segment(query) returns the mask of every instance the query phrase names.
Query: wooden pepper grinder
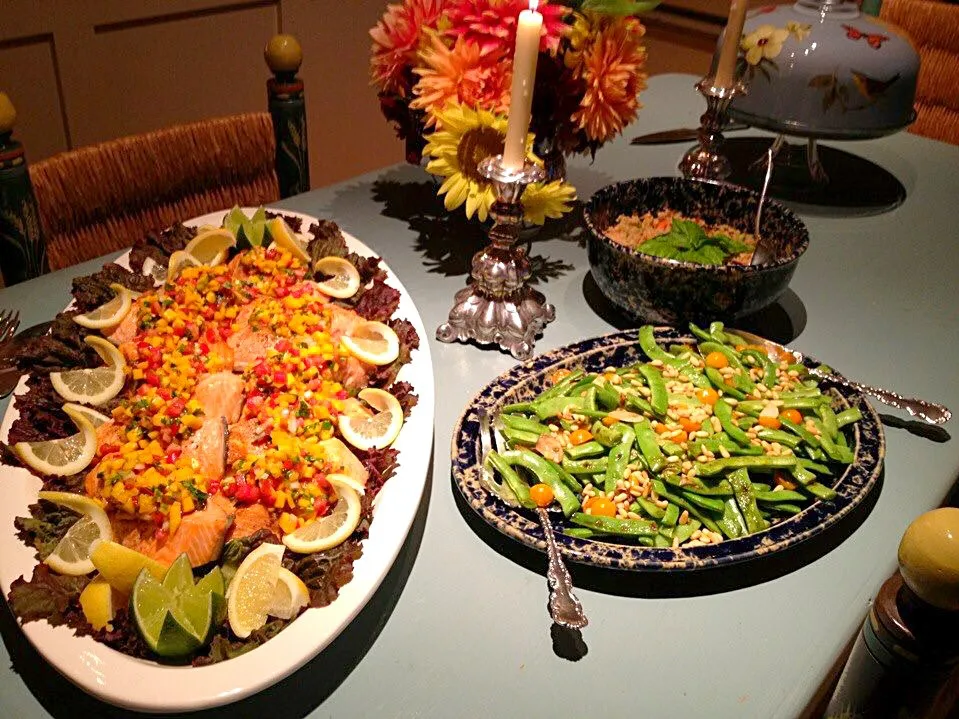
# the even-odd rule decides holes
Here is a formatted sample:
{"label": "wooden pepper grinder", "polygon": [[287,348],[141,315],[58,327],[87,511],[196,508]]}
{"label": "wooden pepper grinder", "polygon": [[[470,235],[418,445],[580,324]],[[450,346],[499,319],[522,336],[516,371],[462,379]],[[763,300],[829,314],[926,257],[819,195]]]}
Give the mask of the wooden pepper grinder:
{"label": "wooden pepper grinder", "polygon": [[267,81],[268,105],[274,127],[276,163],[281,199],[310,190],[306,116],[303,82],[296,74],[302,64],[302,52],[299,42],[291,35],[279,34],[272,37],[264,51],[264,57],[274,76]]}
{"label": "wooden pepper grinder", "polygon": [[11,137],[16,119],[16,111],[7,94],[0,92],[0,271],[7,286],[38,276],[49,271],[37,205],[22,144]]}
{"label": "wooden pepper grinder", "polygon": [[907,529],[900,543],[898,557],[900,570],[883,584],[858,637],[826,711],[825,717],[841,719],[884,717],[934,719],[953,716],[955,696],[949,678],[959,659],[959,508],[947,507],[921,514]]}

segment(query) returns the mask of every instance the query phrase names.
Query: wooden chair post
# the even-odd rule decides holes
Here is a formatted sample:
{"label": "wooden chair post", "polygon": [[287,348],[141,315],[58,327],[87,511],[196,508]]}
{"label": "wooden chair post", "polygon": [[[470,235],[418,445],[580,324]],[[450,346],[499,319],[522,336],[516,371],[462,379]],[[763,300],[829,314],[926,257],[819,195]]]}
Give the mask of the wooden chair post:
{"label": "wooden chair post", "polygon": [[310,189],[305,103],[302,80],[296,75],[302,61],[302,50],[297,40],[292,35],[275,35],[266,46],[264,54],[267,63],[274,76],[268,80],[268,107],[273,122],[276,150],[276,170],[282,199]]}
{"label": "wooden chair post", "polygon": [[11,137],[16,117],[15,108],[5,93],[0,93],[0,271],[7,286],[38,276],[49,271],[38,210],[22,144]]}

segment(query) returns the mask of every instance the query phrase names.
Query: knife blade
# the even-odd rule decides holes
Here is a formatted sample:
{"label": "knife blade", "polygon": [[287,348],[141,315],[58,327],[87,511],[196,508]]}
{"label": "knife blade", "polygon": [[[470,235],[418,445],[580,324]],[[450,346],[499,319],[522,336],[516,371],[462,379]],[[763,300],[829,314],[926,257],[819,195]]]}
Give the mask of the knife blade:
{"label": "knife blade", "polygon": [[[635,137],[629,143],[633,145],[645,145],[668,144],[683,142],[688,142],[696,140],[698,135],[698,128],[680,128],[669,130],[651,133]],[[747,124],[736,122],[730,122],[724,127],[724,131],[735,131],[749,128]]]}
{"label": "knife blade", "polygon": [[0,346],[0,366],[12,364],[11,360],[17,357],[26,342],[35,338],[45,335],[53,323],[52,320],[34,325],[19,332],[6,343]]}

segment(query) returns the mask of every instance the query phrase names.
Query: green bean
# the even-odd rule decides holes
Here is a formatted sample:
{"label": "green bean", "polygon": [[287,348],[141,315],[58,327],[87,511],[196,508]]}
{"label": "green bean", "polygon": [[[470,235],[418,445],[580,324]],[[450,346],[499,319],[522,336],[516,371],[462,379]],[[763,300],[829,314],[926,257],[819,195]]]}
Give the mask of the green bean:
{"label": "green bean", "polygon": [[673,527],[677,524],[680,514],[678,506],[674,504],[668,504],[661,522],[661,525],[667,527]]}
{"label": "green bean", "polygon": [[658,525],[654,522],[645,520],[625,519],[591,515],[576,511],[570,518],[571,523],[603,533],[623,536],[640,537],[654,537],[658,530]]}
{"label": "green bean", "polygon": [[835,441],[839,432],[837,420],[836,416],[831,407],[825,404],[821,404],[816,409],[817,413],[820,417],[822,430],[831,440]]}
{"label": "green bean", "polygon": [[650,360],[659,360],[665,363],[675,362],[677,358],[663,350],[658,344],[655,339],[655,333],[653,325],[645,325],[639,329],[638,338],[640,347]]}
{"label": "green bean", "polygon": [[722,354],[727,358],[730,367],[746,372],[747,371],[741,360],[739,355],[736,351],[725,345],[714,341],[706,341],[700,343],[699,348],[700,354],[705,356],[712,352],[718,352]]}
{"label": "green bean", "polygon": [[838,428],[840,428],[857,421],[861,420],[863,416],[861,410],[857,407],[850,407],[835,415]]}
{"label": "green bean", "polygon": [[687,510],[694,517],[700,521],[710,530],[718,532],[719,528],[715,520],[710,517],[695,505],[681,497],[668,491],[663,483],[658,480],[654,480],[653,485],[660,498],[665,499]]}
{"label": "green bean", "polygon": [[597,395],[597,389],[595,385],[592,385],[586,389],[584,396],[584,410],[589,411],[597,411],[597,403],[596,399]]}
{"label": "green bean", "polygon": [[511,444],[521,444],[533,446],[537,443],[541,435],[534,432],[530,432],[504,427],[502,431],[503,436],[510,441]]}
{"label": "green bean", "polygon": [[526,508],[531,509],[536,507],[535,502],[531,499],[529,491],[529,486],[510,465],[510,464],[495,451],[490,451],[486,457],[486,461],[490,468],[498,472],[521,505]]}
{"label": "green bean", "polygon": [[809,493],[818,498],[827,501],[833,499],[837,496],[834,490],[827,486],[817,482],[813,482],[804,486]]}
{"label": "green bean", "polygon": [[745,468],[752,470],[766,471],[772,471],[776,469],[789,469],[797,465],[797,460],[796,456],[770,456],[765,455],[761,456],[742,456],[718,459],[698,465],[698,475],[702,477],[719,474],[727,470]]}
{"label": "green bean", "polygon": [[740,353],[744,359],[748,358],[754,360],[763,371],[763,382],[766,387],[771,388],[775,386],[777,382],[777,365],[769,358],[767,354],[755,349],[745,349]]}
{"label": "green bean", "polygon": [[737,503],[735,497],[730,497],[724,501],[723,516],[717,523],[723,535],[730,539],[734,539],[749,533]]}
{"label": "green bean", "polygon": [[785,503],[778,503],[769,507],[771,509],[778,513],[794,515],[794,514],[798,514],[804,509],[802,506],[791,503],[783,502]]}
{"label": "green bean", "polygon": [[804,494],[795,491],[787,490],[777,490],[779,491],[758,492],[754,492],[755,499],[760,502],[770,503],[796,501],[805,501],[806,497]]}
{"label": "green bean", "polygon": [[596,387],[596,399],[598,403],[603,409],[610,410],[614,410],[620,406],[622,395],[613,385],[605,381]]}
{"label": "green bean", "polygon": [[760,440],[764,440],[770,442],[776,442],[782,445],[788,446],[792,449],[798,447],[802,440],[796,436],[782,431],[765,428],[758,431],[757,436]]}
{"label": "green bean", "polygon": [[673,542],[678,546],[690,539],[691,535],[702,526],[698,519],[690,519],[686,524],[677,525],[673,530]]}
{"label": "green bean", "polygon": [[561,396],[567,393],[584,375],[584,371],[580,369],[576,369],[556,383],[550,388],[541,393],[538,397],[539,400],[548,399],[552,397]]}
{"label": "green bean", "polygon": [[655,366],[644,364],[639,367],[640,374],[642,374],[651,392],[650,405],[654,413],[658,416],[664,416],[668,407],[668,396],[665,381],[661,373]]}
{"label": "green bean", "polygon": [[715,338],[705,330],[699,327],[693,323],[689,323],[689,327],[694,336],[701,340],[705,342],[714,342]]}
{"label": "green bean", "polygon": [[818,438],[810,432],[803,426],[785,418],[780,415],[780,419],[781,425],[798,435],[805,443],[815,448],[820,447],[820,442]]}
{"label": "green bean", "polygon": [[669,548],[672,544],[672,528],[662,528],[662,526],[653,538],[653,546],[659,548]]}
{"label": "green bean", "polygon": [[799,397],[782,399],[782,409],[816,410],[822,404],[829,401],[827,397]]}
{"label": "green bean", "polygon": [[682,485],[679,479],[670,475],[665,475],[661,478],[663,482],[678,489],[709,497],[722,497],[733,496],[733,491],[727,480],[723,479],[715,487],[708,487],[704,485],[688,484]]}
{"label": "green bean", "polygon": [[747,415],[758,416],[767,405],[767,402],[763,400],[746,400],[742,401],[739,401],[735,408]]}
{"label": "green bean", "polygon": [[652,407],[648,401],[647,401],[637,393],[633,392],[627,392],[625,403],[626,408],[642,414],[654,415]]}
{"label": "green bean", "polygon": [[788,399],[817,397],[821,397],[822,393],[818,386],[812,387],[799,387],[793,390],[781,392],[778,397],[781,399]]}
{"label": "green bean", "polygon": [[579,481],[568,472],[558,463],[548,458],[544,458],[547,462],[558,474],[563,483],[572,491],[578,494],[582,492],[583,486]]}
{"label": "green bean", "polygon": [[585,408],[585,399],[580,397],[556,396],[551,398],[536,400],[530,406],[531,410],[542,420],[557,416],[567,411],[581,413]]}
{"label": "green bean", "polygon": [[607,448],[611,448],[622,441],[624,432],[626,425],[619,422],[608,427],[599,422],[595,422],[590,430],[593,435],[595,440]]}
{"label": "green bean", "polygon": [[564,457],[560,463],[563,468],[572,475],[587,474],[600,474],[604,475],[608,464],[608,456],[603,456],[596,459],[588,459],[576,461]]}
{"label": "green bean", "polygon": [[572,527],[564,529],[564,535],[580,539],[589,539],[595,536],[596,534],[593,530],[582,527]]}
{"label": "green bean", "polygon": [[514,403],[505,405],[500,409],[501,413],[529,413],[533,411],[533,402],[521,402],[519,403]]}
{"label": "green bean", "polygon": [[810,459],[799,458],[796,463],[809,471],[824,474],[829,474],[831,471],[829,467],[825,465]]}
{"label": "green bean", "polygon": [[714,404],[713,409],[714,414],[719,420],[723,429],[729,436],[734,441],[742,445],[750,445],[751,441],[748,435],[733,421],[732,414],[732,406],[721,399]]}
{"label": "green bean", "polygon": [[579,509],[581,505],[575,494],[564,484],[559,475],[542,456],[525,449],[518,449],[501,453],[502,458],[512,466],[519,465],[533,473],[539,482],[546,484],[552,489],[555,499],[560,505],[564,515],[568,516]]}
{"label": "green bean", "polygon": [[609,457],[604,480],[604,491],[611,492],[616,489],[616,484],[624,478],[624,474],[628,463],[629,455],[632,444],[632,436],[627,440],[612,448],[609,452]]}
{"label": "green bean", "polygon": [[661,520],[664,516],[666,510],[657,506],[653,501],[640,497],[636,499],[636,501],[640,508],[655,520]]}
{"label": "green bean", "polygon": [[797,464],[789,470],[794,479],[802,485],[806,485],[816,480],[816,475],[797,461]]}
{"label": "green bean", "polygon": [[550,431],[547,426],[539,422],[529,419],[523,415],[519,414],[511,414],[501,413],[499,417],[505,427],[516,430],[536,433],[540,435],[548,433]]}
{"label": "green bean", "polygon": [[657,442],[655,432],[649,422],[645,421],[634,425],[635,440],[651,472],[658,473],[662,470],[666,463],[665,458]]}
{"label": "green bean", "polygon": [[765,530],[768,526],[766,520],[760,515],[752,485],[749,479],[748,472],[744,467],[731,473],[728,478],[735,492],[735,499],[745,521],[748,530],[750,534]]}
{"label": "green bean", "polygon": [[724,394],[732,397],[738,400],[744,400],[747,395],[736,387],[726,384],[725,379],[717,370],[708,366],[705,370],[705,374],[716,390],[722,390]]}
{"label": "green bean", "polygon": [[572,460],[577,460],[604,454],[607,449],[602,444],[594,440],[590,440],[581,444],[568,446],[565,448],[565,452]]}
{"label": "green bean", "polygon": [[724,499],[701,495],[688,491],[682,491],[681,494],[686,500],[705,509],[719,513],[723,512]]}

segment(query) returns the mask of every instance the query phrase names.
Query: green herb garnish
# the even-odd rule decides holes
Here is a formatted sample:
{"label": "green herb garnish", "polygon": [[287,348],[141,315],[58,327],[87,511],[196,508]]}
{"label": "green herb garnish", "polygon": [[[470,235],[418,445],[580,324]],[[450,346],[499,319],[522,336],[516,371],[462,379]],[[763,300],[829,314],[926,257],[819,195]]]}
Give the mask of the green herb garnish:
{"label": "green herb garnish", "polygon": [[721,265],[728,257],[750,250],[749,245],[719,233],[707,235],[703,227],[694,221],[674,218],[669,231],[650,239],[638,246],[639,251],[651,255],[681,261],[709,265]]}

